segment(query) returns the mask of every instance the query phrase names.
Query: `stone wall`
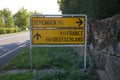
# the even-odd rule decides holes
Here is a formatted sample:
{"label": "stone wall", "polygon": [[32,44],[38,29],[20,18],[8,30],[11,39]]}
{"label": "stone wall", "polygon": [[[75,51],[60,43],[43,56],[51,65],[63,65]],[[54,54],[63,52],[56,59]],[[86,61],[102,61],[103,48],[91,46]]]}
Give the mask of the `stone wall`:
{"label": "stone wall", "polygon": [[120,14],[114,16],[113,17],[101,20],[90,20],[89,23],[88,37],[89,51],[91,55],[92,55],[96,63],[96,65],[97,69],[104,70],[107,76],[108,76],[108,80],[120,80]]}

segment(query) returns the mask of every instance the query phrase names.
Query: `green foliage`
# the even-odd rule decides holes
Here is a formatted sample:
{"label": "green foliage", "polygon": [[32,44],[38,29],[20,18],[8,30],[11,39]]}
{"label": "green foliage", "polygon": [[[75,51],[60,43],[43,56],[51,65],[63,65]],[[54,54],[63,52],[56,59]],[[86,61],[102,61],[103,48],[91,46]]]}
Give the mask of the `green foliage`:
{"label": "green foliage", "polygon": [[15,25],[22,29],[23,30],[26,28],[28,28],[30,23],[30,13],[26,10],[28,9],[25,9],[24,7],[20,9],[14,16]]}
{"label": "green foliage", "polygon": [[13,33],[20,32],[20,29],[18,28],[0,28],[0,34],[2,34]]}
{"label": "green foliage", "polygon": [[[19,10],[18,11],[15,15],[12,15],[12,12],[7,8],[6,8],[2,10],[0,10],[0,28],[15,28],[15,26],[16,26],[22,30],[22,31],[25,30],[27,29],[25,28],[29,28],[30,24],[29,26],[30,22],[30,15],[33,14],[41,14],[41,13],[37,11],[33,11],[32,13],[32,11],[28,12],[27,9],[25,9],[24,7]],[[6,32],[6,30],[2,30],[2,32],[0,32],[1,33],[7,33],[11,33],[11,29],[9,32],[9,30]]]}
{"label": "green foliage", "polygon": [[[35,69],[39,69],[50,68],[55,67],[62,68],[66,70],[75,69],[82,68],[83,66],[83,61],[77,57],[78,56],[74,54],[73,49],[69,48],[33,48],[33,68]],[[29,51],[28,49],[26,50],[16,57],[7,65],[6,66],[7,70],[9,68],[29,68],[30,66],[29,60],[30,56],[28,55]],[[20,64],[17,64],[18,63]]]}
{"label": "green foliage", "polygon": [[[69,48],[33,48],[32,52],[33,54],[33,68],[36,69],[43,69],[56,67],[61,69],[68,70],[66,71],[74,70],[78,69],[83,68],[83,59],[82,55],[81,57],[74,53],[73,49]],[[29,49],[27,48],[26,50],[14,58],[10,63],[5,66],[5,69],[19,68],[20,69],[25,68],[29,68],[30,66],[29,59],[30,57],[28,53],[29,53]],[[87,64],[88,62],[87,67],[94,68],[94,63],[90,57],[89,56],[87,60]],[[18,63],[20,64],[17,64]]]}
{"label": "green foliage", "polygon": [[43,14],[41,12],[34,10],[36,11],[30,11],[30,14]]}
{"label": "green foliage", "polygon": [[[32,52],[35,53],[41,54],[39,56],[37,55],[33,55],[33,61],[34,59],[33,65],[35,65],[35,68],[38,69],[46,68],[57,67],[62,68],[66,70],[75,69],[82,67],[83,67],[82,64],[79,64],[83,62],[80,62],[78,57],[76,56],[71,48],[49,48],[45,49],[46,48],[39,50],[39,52]],[[35,59],[38,58],[41,57],[41,59],[37,60]],[[35,51],[37,51],[38,48],[35,48]],[[38,66],[36,65],[41,64]]]}
{"label": "green foliage", "polygon": [[[19,80],[28,78],[27,80],[58,80],[96,80],[96,77],[92,75],[88,74],[84,74],[81,69],[83,69],[83,57],[79,57],[78,54],[74,53],[74,52],[72,48],[68,48],[60,47],[62,48],[54,47],[56,48],[44,47],[33,47],[32,51],[33,59],[33,70],[37,70],[33,73],[23,76],[24,72],[21,76],[21,73],[18,77],[18,75],[10,75],[12,76],[7,75],[6,77],[0,76],[0,79],[4,80],[15,79]],[[22,52],[22,53],[17,55],[11,62],[4,67],[4,70],[19,69],[30,69],[30,62],[29,47]],[[91,64],[86,65],[91,68],[93,68],[92,61],[89,61],[87,62]]]}
{"label": "green foliage", "polygon": [[25,73],[15,74],[4,74],[0,75],[0,80],[32,80],[31,73],[29,72]]}
{"label": "green foliage", "polygon": [[71,71],[69,72],[61,70],[58,70],[50,72],[40,71],[32,73],[30,72],[23,73],[13,74],[0,74],[0,80],[97,80],[95,77],[88,74],[85,74],[78,70],[76,71]]}
{"label": "green foliage", "polygon": [[114,15],[115,14],[116,14],[120,13],[120,1],[118,0],[58,0],[58,3],[60,7],[60,11],[61,10],[63,14],[87,14],[89,18],[101,18],[99,19],[103,18],[110,17]]}
{"label": "green foliage", "polygon": [[6,27],[5,26],[3,18],[2,10],[0,10],[0,28]]}
{"label": "green foliage", "polygon": [[43,71],[38,72],[40,73],[36,73],[34,74],[32,79],[35,80],[97,80],[95,78],[89,75],[83,74],[80,70],[72,71],[68,71],[58,70],[50,73]]}
{"label": "green foliage", "polygon": [[0,18],[0,28],[6,27],[5,26],[5,25],[2,18]]}
{"label": "green foliage", "polygon": [[2,12],[1,17],[2,15],[1,19],[4,21],[0,22],[3,24],[4,22],[5,26],[3,27],[12,28],[14,27],[14,20],[12,16],[11,11],[7,8],[3,9]]}

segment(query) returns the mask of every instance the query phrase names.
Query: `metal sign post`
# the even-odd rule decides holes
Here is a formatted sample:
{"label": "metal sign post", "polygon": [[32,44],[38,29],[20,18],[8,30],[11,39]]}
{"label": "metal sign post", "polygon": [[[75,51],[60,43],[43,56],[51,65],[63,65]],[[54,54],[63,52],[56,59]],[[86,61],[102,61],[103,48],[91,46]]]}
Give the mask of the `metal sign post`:
{"label": "metal sign post", "polygon": [[71,47],[80,46],[84,46],[84,72],[86,69],[86,62],[87,40],[87,16],[82,14],[73,14],[57,15],[38,15],[34,14],[36,15],[31,15],[30,20],[30,55],[31,71],[32,69],[32,46],[47,47]]}

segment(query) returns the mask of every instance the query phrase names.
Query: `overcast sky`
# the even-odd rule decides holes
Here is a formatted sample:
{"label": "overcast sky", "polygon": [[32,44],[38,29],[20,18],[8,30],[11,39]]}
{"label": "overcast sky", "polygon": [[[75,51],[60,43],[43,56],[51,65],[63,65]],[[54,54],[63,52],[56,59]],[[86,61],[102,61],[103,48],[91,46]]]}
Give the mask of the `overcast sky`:
{"label": "overcast sky", "polygon": [[29,11],[33,11],[36,10],[43,13],[44,14],[62,14],[57,10],[59,10],[58,3],[57,5],[57,0],[0,0],[0,10],[4,9],[5,8],[9,8],[12,12],[12,14],[15,14],[19,9],[23,7]]}

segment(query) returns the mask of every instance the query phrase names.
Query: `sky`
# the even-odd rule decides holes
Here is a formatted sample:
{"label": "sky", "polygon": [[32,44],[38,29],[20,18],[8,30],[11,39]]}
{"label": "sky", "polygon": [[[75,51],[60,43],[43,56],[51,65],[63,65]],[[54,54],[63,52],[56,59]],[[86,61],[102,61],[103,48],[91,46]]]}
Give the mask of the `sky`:
{"label": "sky", "polygon": [[20,9],[23,7],[29,11],[34,11],[35,10],[39,12],[42,12],[44,14],[61,14],[60,10],[59,12],[59,7],[57,3],[57,0],[0,0],[0,10],[3,10],[5,8],[10,8],[8,9],[12,11],[12,14],[14,14]]}

